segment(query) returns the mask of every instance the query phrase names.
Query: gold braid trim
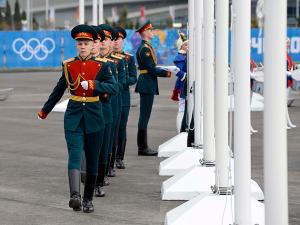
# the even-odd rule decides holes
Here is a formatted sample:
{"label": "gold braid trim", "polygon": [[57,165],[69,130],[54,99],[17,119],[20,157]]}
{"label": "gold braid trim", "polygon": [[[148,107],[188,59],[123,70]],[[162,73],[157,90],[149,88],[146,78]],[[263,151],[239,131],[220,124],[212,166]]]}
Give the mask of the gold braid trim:
{"label": "gold braid trim", "polygon": [[[79,87],[81,79],[80,79],[81,77],[84,81],[85,79],[80,75],[82,74],[78,74],[77,79],[73,82],[74,83],[70,82],[69,77],[67,66],[67,63],[65,63],[64,66],[64,72],[67,85],[68,89],[68,91],[69,93],[71,89],[72,91],[76,90]],[[73,86],[73,88],[70,87]]]}

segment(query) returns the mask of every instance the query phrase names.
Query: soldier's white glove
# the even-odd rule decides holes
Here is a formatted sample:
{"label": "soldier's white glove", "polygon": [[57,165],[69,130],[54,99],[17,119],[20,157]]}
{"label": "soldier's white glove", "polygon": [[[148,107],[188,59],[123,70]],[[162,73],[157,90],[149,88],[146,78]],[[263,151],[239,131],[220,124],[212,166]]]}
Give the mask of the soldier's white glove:
{"label": "soldier's white glove", "polygon": [[170,66],[166,69],[169,71],[173,74],[176,75],[180,70],[178,67],[174,66]]}
{"label": "soldier's white glove", "polygon": [[82,87],[84,90],[88,90],[88,81],[81,81],[81,83],[80,83]]}

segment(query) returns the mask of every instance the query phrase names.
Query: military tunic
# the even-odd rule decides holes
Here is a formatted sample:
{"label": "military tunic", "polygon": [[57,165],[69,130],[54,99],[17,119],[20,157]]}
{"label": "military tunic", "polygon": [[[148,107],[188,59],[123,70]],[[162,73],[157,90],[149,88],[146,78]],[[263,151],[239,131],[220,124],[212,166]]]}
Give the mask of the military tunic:
{"label": "military tunic", "polygon": [[120,122],[118,137],[118,144],[117,155],[116,157],[123,160],[124,158],[126,142],[127,137],[126,132],[127,123],[130,109],[130,91],[129,87],[137,82],[137,73],[136,68],[135,61],[134,57],[130,54],[129,53],[121,52],[120,55],[125,59],[126,67],[126,84],[123,91],[122,92],[122,106]]}
{"label": "military tunic", "polygon": [[140,94],[140,114],[138,126],[139,129],[147,129],[149,119],[151,115],[152,108],[154,97],[154,95],[158,95],[159,93],[157,77],[171,77],[171,72],[161,69],[157,67],[157,61],[154,50],[149,42],[142,40],[142,41],[136,53],[136,56],[138,64],[138,68],[140,71],[140,75],[139,75],[135,91]]}
{"label": "military tunic", "polygon": [[[84,59],[79,56],[78,57],[72,58],[63,62],[63,73],[56,86],[50,95],[41,112],[42,114],[46,115],[50,113],[56,104],[61,98],[68,87],[72,96],[71,96],[65,113],[64,120],[65,137],[66,139],[69,155],[68,168],[80,170],[81,153],[84,147],[87,161],[87,173],[92,174],[97,174],[98,158],[100,147],[102,143],[102,133],[105,123],[102,110],[102,105],[99,100],[99,96],[104,93],[115,94],[117,91],[116,82],[113,76],[112,76],[109,64],[99,58],[89,57]],[[84,80],[88,81],[88,90],[83,89],[79,83]]]}

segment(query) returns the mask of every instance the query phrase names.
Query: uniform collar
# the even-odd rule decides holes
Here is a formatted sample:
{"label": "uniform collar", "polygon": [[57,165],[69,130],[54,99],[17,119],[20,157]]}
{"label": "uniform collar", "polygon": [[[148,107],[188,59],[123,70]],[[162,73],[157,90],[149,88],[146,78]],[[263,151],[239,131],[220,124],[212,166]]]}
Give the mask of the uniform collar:
{"label": "uniform collar", "polygon": [[94,56],[90,55],[85,58],[84,58],[79,55],[78,54],[78,58],[82,61],[86,61],[92,58]]}
{"label": "uniform collar", "polygon": [[144,42],[146,44],[151,46],[151,43],[143,39],[142,42]]}

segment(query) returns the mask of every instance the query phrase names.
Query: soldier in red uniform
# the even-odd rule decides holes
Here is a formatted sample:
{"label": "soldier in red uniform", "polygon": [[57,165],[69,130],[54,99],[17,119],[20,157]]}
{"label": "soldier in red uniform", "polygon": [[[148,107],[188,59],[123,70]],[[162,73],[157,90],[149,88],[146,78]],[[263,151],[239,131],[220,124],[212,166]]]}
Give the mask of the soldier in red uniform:
{"label": "soldier in red uniform", "polygon": [[[62,75],[42,109],[38,114],[39,119],[45,119],[63,95],[67,88],[70,92],[71,96],[65,113],[64,120],[65,139],[66,139],[68,151],[68,171],[70,191],[70,196],[69,207],[76,211],[80,211],[82,206],[83,212],[88,213],[95,211],[92,202],[98,167],[98,157],[102,142],[104,123],[102,109],[102,105],[98,97],[105,93],[113,94],[117,93],[116,82],[111,73],[109,65],[105,60],[93,57],[90,52],[94,46],[94,42],[97,38],[97,32],[91,27],[87,25],[78,25],[72,29],[71,35],[76,41],[76,45],[78,52],[78,56],[64,61]],[[86,157],[86,176],[82,203],[81,204],[80,185],[80,166],[81,156],[83,149]],[[101,37],[102,41],[105,38]]]}

